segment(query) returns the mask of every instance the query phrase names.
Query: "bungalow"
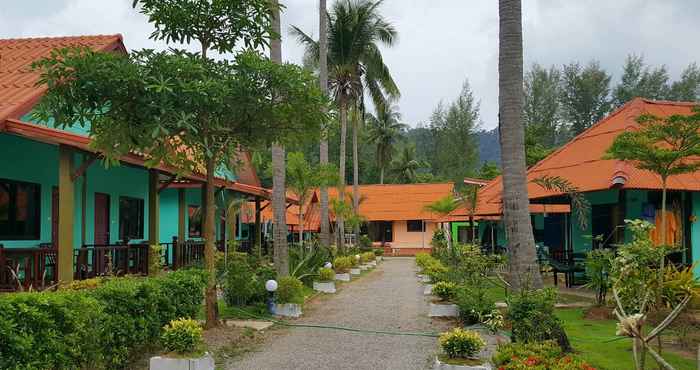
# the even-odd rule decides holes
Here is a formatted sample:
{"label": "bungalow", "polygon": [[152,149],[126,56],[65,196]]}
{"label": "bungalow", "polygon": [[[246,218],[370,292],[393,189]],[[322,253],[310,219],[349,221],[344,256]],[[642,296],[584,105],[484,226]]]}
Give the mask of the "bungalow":
{"label": "bungalow", "polygon": [[[361,233],[368,236],[377,247],[384,247],[387,254],[398,255],[414,255],[418,252],[425,251],[430,251],[430,244],[433,233],[438,227],[437,219],[439,216],[425,210],[426,206],[452,193],[454,188],[454,183],[438,183],[434,184],[391,184],[359,185],[360,196],[359,213],[365,220]],[[312,232],[320,232],[320,209],[319,204],[320,194],[317,190],[311,198],[305,212],[305,230]],[[337,188],[329,188],[329,196],[330,200],[338,198]],[[352,187],[348,186],[345,193],[349,197],[352,192]],[[292,225],[293,229],[298,230],[298,225]],[[297,216],[291,220],[298,220]]]}
{"label": "bungalow", "polygon": [[[123,273],[148,273],[148,245],[160,244],[166,247],[164,261],[174,267],[202,257],[201,191],[205,176],[197,173],[178,178],[176,169],[165,166],[146,168],[143,157],[133,154],[121,158],[121,166],[106,168],[99,163],[99,157],[89,145],[90,140],[84,127],[58,129],[49,122],[35,122],[30,113],[47,89],[35,85],[39,75],[29,68],[32,62],[49,54],[52,49],[73,46],[83,46],[106,52],[127,53],[121,35],[17,39],[0,40],[0,164],[0,290],[16,289],[15,275],[26,286],[100,275],[110,268]],[[261,188],[247,152],[239,151],[236,174],[228,170],[218,171],[216,180],[217,192],[217,240],[224,241],[241,235],[228,235],[225,221],[225,203],[237,196],[259,201],[270,197],[270,191]]]}
{"label": "bungalow", "polygon": [[[547,246],[552,253],[570,257],[575,254],[628,241],[632,237],[624,227],[624,219],[645,219],[661,227],[661,182],[658,176],[648,171],[638,169],[626,162],[602,158],[619,133],[639,127],[635,119],[642,114],[648,113],[663,117],[675,114],[690,114],[696,103],[657,101],[637,98],[624,105],[527,170],[528,192],[536,242]],[[700,172],[669,177],[668,184],[667,216],[670,221],[667,226],[668,241],[681,246],[683,250],[671,257],[675,262],[690,264],[700,259],[700,224],[696,221],[700,211]],[[501,215],[502,182],[500,176],[483,188],[479,193],[478,216],[491,217]],[[566,179],[579,193],[583,193],[590,206],[589,212],[581,212],[571,205],[569,197],[561,191],[548,189],[536,184],[534,180],[545,176]],[[497,226],[496,244],[505,244],[505,235],[501,226]],[[700,266],[694,272],[700,276]],[[486,234],[485,229],[480,228],[480,233]]]}

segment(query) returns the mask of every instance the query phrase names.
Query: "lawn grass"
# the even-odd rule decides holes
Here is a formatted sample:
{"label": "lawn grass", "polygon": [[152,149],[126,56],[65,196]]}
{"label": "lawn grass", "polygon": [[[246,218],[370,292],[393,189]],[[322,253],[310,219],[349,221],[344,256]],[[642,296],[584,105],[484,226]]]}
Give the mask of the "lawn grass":
{"label": "lawn grass", "polygon": [[[574,349],[579,353],[582,358],[598,369],[607,370],[623,370],[634,369],[630,339],[623,339],[615,340],[616,320],[589,320],[583,319],[583,309],[558,309],[556,313],[563,323],[565,330]],[[693,370],[697,368],[695,360],[684,358],[677,354],[665,352],[662,356],[678,370]],[[656,368],[656,363],[649,355],[647,368]]]}

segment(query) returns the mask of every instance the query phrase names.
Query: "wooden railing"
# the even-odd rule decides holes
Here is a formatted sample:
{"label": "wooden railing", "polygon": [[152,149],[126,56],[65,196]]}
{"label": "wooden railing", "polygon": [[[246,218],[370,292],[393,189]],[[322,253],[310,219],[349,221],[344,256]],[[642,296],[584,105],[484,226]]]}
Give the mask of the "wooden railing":
{"label": "wooden railing", "polygon": [[147,275],[149,263],[149,245],[142,243],[135,244],[85,245],[81,248],[74,250],[74,279],[84,279],[107,275],[114,275],[119,276],[128,274],[139,275]]}
{"label": "wooden railing", "polygon": [[204,262],[204,242],[189,240],[182,242],[178,241],[177,237],[173,237],[173,241],[170,243],[160,243],[164,247],[163,252],[163,263],[166,268],[170,270],[176,270],[180,268],[199,264]]}
{"label": "wooden railing", "polygon": [[4,248],[0,247],[0,291],[13,291],[20,290],[18,284],[20,284],[24,290],[35,289],[40,289],[44,287],[53,285],[57,280],[57,250],[49,246],[45,248]]}

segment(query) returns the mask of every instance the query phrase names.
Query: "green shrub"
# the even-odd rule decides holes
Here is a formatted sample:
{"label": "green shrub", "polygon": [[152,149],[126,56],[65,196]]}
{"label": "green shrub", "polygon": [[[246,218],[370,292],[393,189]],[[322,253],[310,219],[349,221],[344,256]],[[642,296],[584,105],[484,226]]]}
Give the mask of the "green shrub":
{"label": "green shrub", "polygon": [[440,281],[433,285],[432,292],[434,295],[438,296],[441,300],[446,301],[450,301],[454,299],[456,293],[457,285],[451,282]]}
{"label": "green shrub", "polygon": [[163,328],[163,332],[161,336],[161,341],[165,349],[169,352],[174,352],[180,354],[187,354],[197,352],[203,344],[203,329],[196,320],[185,318],[172,320]]}
{"label": "green shrub", "polygon": [[17,367],[28,369],[63,369],[87,367],[102,367],[105,361],[99,341],[101,335],[110,335],[102,330],[100,324],[106,317],[103,312],[103,305],[96,299],[83,292],[44,292],[40,293],[21,293],[0,295],[0,369],[13,369]]}
{"label": "green shrub", "polygon": [[298,279],[290,276],[286,276],[279,279],[278,283],[277,296],[277,303],[283,304],[288,303],[303,304],[304,300],[303,283]]}
{"label": "green shrub", "polygon": [[0,297],[0,368],[57,369],[80,368],[123,368],[134,351],[158,340],[163,325],[178,317],[194,317],[200,309],[206,284],[206,273],[200,270],[182,270],[150,278],[137,278],[133,277],[105,279],[98,284],[73,284],[71,288],[54,292],[7,294]]}
{"label": "green shrub", "polygon": [[335,273],[333,269],[327,268],[321,268],[319,271],[319,280],[322,282],[330,282],[334,281],[335,277]]}
{"label": "green shrub", "polygon": [[353,268],[358,266],[360,262],[360,255],[351,255],[349,256],[351,263],[351,267],[353,267]]}
{"label": "green shrub", "polygon": [[266,265],[257,265],[244,254],[230,256],[229,259],[227,269],[223,277],[223,293],[225,302],[230,306],[242,306],[265,302],[267,294],[264,285],[267,280],[274,279],[276,275],[275,270]]}
{"label": "green shrub", "polygon": [[487,344],[476,331],[465,330],[461,328],[456,328],[451,331],[440,334],[439,341],[440,345],[444,353],[451,358],[470,358],[475,356]]}
{"label": "green shrub", "polygon": [[560,348],[555,342],[549,341],[534,343],[513,343],[499,346],[497,352],[493,355],[492,360],[493,364],[500,370],[542,369],[546,370],[550,369],[555,370],[594,370],[594,368],[576,356],[564,354]]}
{"label": "green shrub", "polygon": [[358,241],[359,247],[361,251],[367,251],[372,249],[372,243],[371,239],[367,236],[365,235],[361,235]]}
{"label": "green shrub", "polygon": [[509,296],[508,303],[507,319],[511,322],[512,328],[512,337],[515,342],[522,342],[527,343],[554,340],[558,341],[563,350],[568,351],[570,347],[563,330],[560,322],[554,312],[554,305],[556,301],[556,291],[550,288],[537,290],[524,290],[517,294]]}
{"label": "green shrub", "polygon": [[416,253],[415,258],[416,263],[418,267],[422,270],[428,265],[429,261],[436,260],[430,254],[423,252],[418,252],[420,253]]}
{"label": "green shrub", "polygon": [[478,284],[474,285],[469,285],[458,287],[455,298],[455,302],[459,308],[461,317],[465,324],[470,325],[483,322],[486,315],[490,314],[496,309],[495,302],[492,298],[489,297],[488,292],[484,284]]}
{"label": "green shrub", "polygon": [[351,257],[345,256],[343,257],[337,257],[333,262],[333,266],[336,272],[339,273],[347,273],[349,270],[353,265],[352,264]]}
{"label": "green shrub", "polygon": [[434,283],[447,280],[449,269],[445,266],[438,260],[433,259],[424,269],[424,273],[431,279],[429,280]]}
{"label": "green shrub", "polygon": [[374,252],[368,251],[370,252],[365,252],[360,255],[360,262],[364,264],[372,261],[375,259],[375,255]]}
{"label": "green shrub", "polygon": [[382,248],[374,248],[373,251],[376,257],[377,256],[383,256],[384,252],[384,249]]}

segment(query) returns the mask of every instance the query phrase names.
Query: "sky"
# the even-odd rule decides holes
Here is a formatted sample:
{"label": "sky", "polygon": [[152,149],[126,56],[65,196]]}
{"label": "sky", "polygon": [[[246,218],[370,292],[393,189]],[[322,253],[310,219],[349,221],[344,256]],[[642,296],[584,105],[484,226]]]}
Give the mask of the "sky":
{"label": "sky", "polygon": [[[455,100],[467,78],[481,105],[482,129],[496,127],[498,106],[498,6],[496,0],[385,0],[380,11],[398,29],[399,41],[393,48],[383,50],[384,57],[402,93],[399,105],[404,121],[412,126],[427,121],[437,103]],[[667,66],[672,78],[676,78],[687,64],[700,60],[700,50],[697,46],[697,37],[700,33],[700,0],[566,0],[523,0],[524,50],[526,67],[535,62],[545,66],[560,65],[574,61],[586,62],[595,58],[617,81],[626,56],[633,53],[644,56],[648,64]],[[167,45],[148,39],[153,29],[144,16],[131,8],[132,0],[5,0],[0,15],[0,38],[104,34],[122,33],[128,50],[145,48],[162,49]],[[318,36],[318,0],[280,0],[287,7],[282,15],[283,57],[288,62],[301,63],[303,50],[289,34],[289,26],[293,24],[313,35]],[[199,45],[188,45],[189,49],[196,50]]]}

